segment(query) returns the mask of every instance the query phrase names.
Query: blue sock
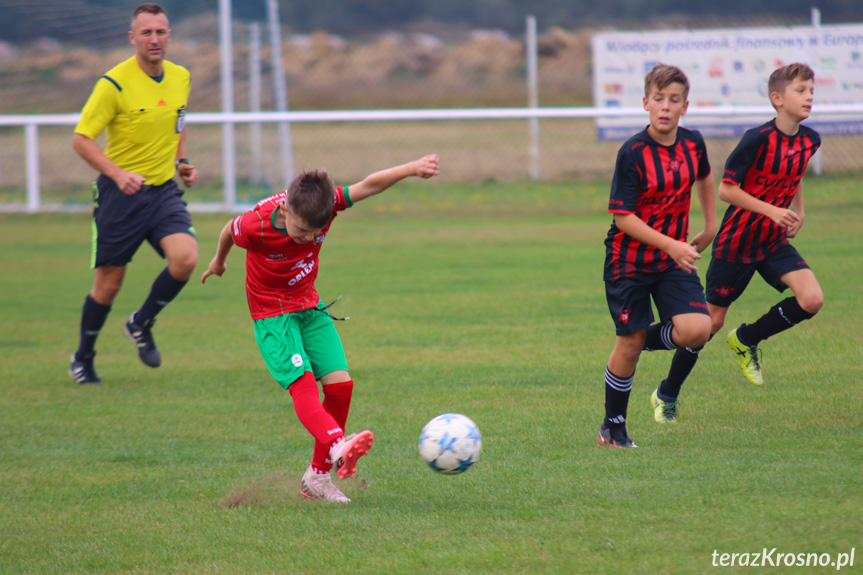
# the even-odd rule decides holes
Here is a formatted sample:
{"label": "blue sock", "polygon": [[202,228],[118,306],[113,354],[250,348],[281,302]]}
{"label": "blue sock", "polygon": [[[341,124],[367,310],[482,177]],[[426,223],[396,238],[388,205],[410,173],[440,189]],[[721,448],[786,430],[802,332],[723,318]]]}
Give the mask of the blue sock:
{"label": "blue sock", "polygon": [[643,349],[648,351],[674,349],[676,347],[671,338],[671,333],[673,329],[673,324],[670,319],[664,323],[657,323],[647,327],[645,343]]}
{"label": "blue sock", "polygon": [[696,348],[678,348],[674,354],[667,378],[661,383],[658,395],[663,401],[675,401],[680,392],[681,387],[691,372],[698,360],[699,354],[703,346]]}
{"label": "blue sock", "polygon": [[743,344],[749,346],[757,346],[760,342],[786,330],[803,321],[810,319],[816,315],[807,312],[801,308],[795,297],[790,297],[771,307],[768,312],[752,324],[743,325],[738,331],[738,337]]}
{"label": "blue sock", "polygon": [[624,425],[626,418],[629,398],[632,386],[634,374],[627,378],[622,378],[615,375],[606,368],[605,373],[605,402],[606,416],[605,421],[608,427],[620,427]]}
{"label": "blue sock", "polygon": [[92,357],[96,341],[111,309],[110,305],[103,305],[96,302],[88,293],[83,306],[80,328],[79,347],[75,354],[78,361]]}
{"label": "blue sock", "polygon": [[138,325],[143,325],[151,320],[169,303],[176,297],[186,284],[188,280],[184,281],[177,280],[171,276],[167,268],[165,268],[156,279],[153,284],[150,292],[144,303],[141,307],[135,314],[134,323]]}
{"label": "blue sock", "polygon": [[672,397],[662,393],[662,387],[666,381],[664,379],[662,383],[657,391],[657,397],[661,400],[665,402],[672,402],[677,401],[677,396]]}

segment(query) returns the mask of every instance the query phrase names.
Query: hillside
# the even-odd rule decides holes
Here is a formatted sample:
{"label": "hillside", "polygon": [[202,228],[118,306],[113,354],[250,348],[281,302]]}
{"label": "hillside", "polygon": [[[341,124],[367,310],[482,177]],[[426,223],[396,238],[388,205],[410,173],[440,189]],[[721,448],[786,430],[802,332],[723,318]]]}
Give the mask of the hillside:
{"label": "hillside", "polygon": [[[429,34],[405,34],[388,32],[360,40],[348,40],[322,32],[306,35],[286,35],[282,54],[292,109],[327,109],[518,106],[526,104],[524,40],[493,31],[473,31],[459,41],[445,40]],[[47,40],[22,48],[0,43],[0,113],[73,113],[79,111],[97,78],[111,67],[134,53],[128,44],[102,49]],[[582,105],[590,102],[589,50],[590,32],[553,29],[540,36],[540,96],[542,105]],[[191,69],[194,85],[191,109],[198,111],[220,110],[218,24],[215,14],[175,25],[168,58]],[[248,25],[235,25],[235,50],[236,110],[248,109]],[[265,78],[263,109],[272,109],[269,47],[265,45],[261,51]],[[261,33],[266,43],[266,28]]]}

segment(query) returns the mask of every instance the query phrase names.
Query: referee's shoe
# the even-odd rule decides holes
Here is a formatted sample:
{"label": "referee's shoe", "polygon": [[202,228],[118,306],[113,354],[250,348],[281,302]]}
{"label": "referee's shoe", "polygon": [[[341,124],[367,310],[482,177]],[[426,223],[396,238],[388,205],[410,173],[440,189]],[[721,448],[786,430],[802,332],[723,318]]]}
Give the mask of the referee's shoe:
{"label": "referee's shoe", "polygon": [[81,385],[90,384],[100,384],[103,382],[95,370],[93,361],[95,354],[94,350],[91,355],[83,360],[78,360],[76,354],[72,353],[68,372],[75,382]]}
{"label": "referee's shoe", "polygon": [[161,357],[152,335],[151,329],[155,322],[155,318],[150,320],[142,325],[135,323],[135,314],[134,312],[124,326],[124,331],[127,336],[137,347],[140,360],[146,365],[150,367],[159,367],[161,364]]}

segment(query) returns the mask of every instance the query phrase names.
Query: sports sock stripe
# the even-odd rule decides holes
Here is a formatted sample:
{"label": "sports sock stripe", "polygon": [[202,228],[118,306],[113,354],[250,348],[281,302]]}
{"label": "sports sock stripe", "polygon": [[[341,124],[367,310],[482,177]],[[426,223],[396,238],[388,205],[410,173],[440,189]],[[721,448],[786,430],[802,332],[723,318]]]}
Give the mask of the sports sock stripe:
{"label": "sports sock stripe", "polygon": [[668,350],[673,349],[678,346],[673,343],[672,337],[673,323],[669,321],[664,325],[662,327],[660,331],[660,336],[664,345]]}
{"label": "sports sock stripe", "polygon": [[606,385],[619,392],[627,392],[631,391],[634,375],[627,378],[621,378],[611,373],[606,366],[605,375],[605,381]]}

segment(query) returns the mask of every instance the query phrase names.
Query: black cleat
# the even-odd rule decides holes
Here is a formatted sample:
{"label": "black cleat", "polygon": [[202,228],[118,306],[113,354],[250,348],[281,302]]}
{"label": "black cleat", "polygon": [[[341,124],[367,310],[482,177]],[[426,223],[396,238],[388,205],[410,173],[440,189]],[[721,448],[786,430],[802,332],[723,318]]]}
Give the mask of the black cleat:
{"label": "black cleat", "polygon": [[633,448],[637,447],[628,434],[625,426],[614,428],[609,428],[605,422],[603,422],[597,442],[601,446],[606,445],[619,448]]}
{"label": "black cleat", "polygon": [[102,380],[98,375],[95,370],[93,362],[95,354],[95,350],[86,360],[82,361],[77,360],[74,352],[71,358],[68,373],[76,383],[81,385],[88,384],[101,384]]}
{"label": "black cleat", "polygon": [[161,356],[151,333],[151,329],[156,320],[154,318],[142,326],[133,322],[135,315],[134,312],[124,326],[124,331],[127,336],[137,347],[140,360],[147,366],[155,368],[161,366]]}

